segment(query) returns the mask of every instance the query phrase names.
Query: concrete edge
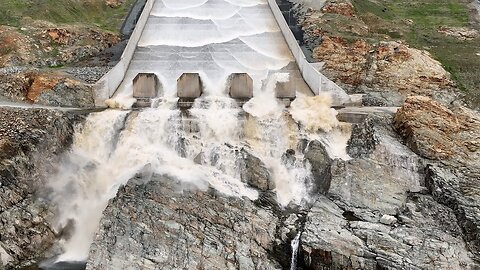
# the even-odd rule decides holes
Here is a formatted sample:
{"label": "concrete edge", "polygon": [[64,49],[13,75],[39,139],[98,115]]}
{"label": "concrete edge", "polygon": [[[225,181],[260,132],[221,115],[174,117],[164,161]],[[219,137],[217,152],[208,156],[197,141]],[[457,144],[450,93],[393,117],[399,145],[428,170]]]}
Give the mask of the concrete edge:
{"label": "concrete edge", "polygon": [[122,82],[135,51],[141,36],[154,4],[155,0],[147,0],[143,10],[133,31],[123,52],[119,62],[95,84],[93,88],[95,92],[95,106],[101,107],[105,106],[104,101],[111,98],[119,86]]}
{"label": "concrete edge", "polygon": [[308,62],[300,46],[294,36],[289,26],[275,0],[267,0],[268,3],[287,43],[297,63],[303,78],[313,92],[317,95],[321,92],[330,92],[335,104],[342,104],[350,102],[350,97],[342,88],[322,74],[319,70],[315,68],[316,65]]}

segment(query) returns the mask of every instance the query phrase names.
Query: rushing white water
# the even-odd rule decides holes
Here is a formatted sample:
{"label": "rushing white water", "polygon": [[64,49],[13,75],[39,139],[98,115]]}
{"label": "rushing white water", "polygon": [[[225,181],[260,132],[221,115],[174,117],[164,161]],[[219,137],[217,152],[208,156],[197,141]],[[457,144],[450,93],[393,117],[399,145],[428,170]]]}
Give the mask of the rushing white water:
{"label": "rushing white water", "polygon": [[[119,188],[133,178],[140,178],[143,183],[153,178],[163,181],[175,180],[204,191],[210,187],[227,196],[237,196],[255,200],[259,192],[242,182],[238,151],[243,148],[261,160],[270,173],[275,186],[278,204],[285,206],[291,203],[298,204],[309,201],[312,176],[309,166],[305,163],[301,152],[296,152],[293,160],[285,161],[283,156],[288,149],[297,149],[300,138],[317,139],[324,141],[330,139],[336,146],[326,148],[338,150],[331,152],[332,157],[343,158],[346,140],[334,138],[345,138],[334,133],[312,132],[306,130],[294,120],[290,114],[274,97],[264,99],[266,107],[277,108],[270,113],[255,115],[245,113],[235,100],[227,97],[210,96],[197,100],[187,114],[177,109],[175,99],[158,103],[158,107],[137,111],[108,110],[90,115],[83,126],[76,134],[72,148],[66,155],[56,175],[52,177],[49,187],[57,210],[54,226],[59,231],[69,227],[69,236],[61,241],[65,252],[58,260],[63,261],[81,261],[87,258],[90,245],[104,210],[109,200],[115,196]],[[309,121],[308,117],[298,122]],[[334,132],[343,132],[340,128]]]}
{"label": "rushing white water", "polygon": [[[275,97],[275,87],[277,83],[295,79],[299,71],[292,62],[292,57],[265,0],[163,0],[156,2],[124,82],[115,96],[107,102],[109,107],[129,110],[135,101],[132,97],[132,79],[139,72],[155,72],[163,85],[163,95],[152,102],[152,108],[139,111],[108,110],[90,115],[83,126],[75,135],[74,144],[50,182],[51,198],[56,210],[54,227],[66,235],[61,243],[64,250],[58,261],[81,261],[86,259],[103,211],[111,198],[115,197],[118,189],[132,178],[142,182],[175,180],[181,188],[214,189],[226,196],[235,196],[253,200],[257,199],[259,191],[242,182],[239,153],[242,149],[260,159],[269,172],[274,184],[278,203],[282,206],[310,201],[311,170],[304,160],[302,151],[296,151],[301,139],[317,139],[325,142],[332,158],[348,158],[345,152],[346,138],[344,130],[340,129],[328,96],[312,97],[301,94],[288,110]],[[205,92],[188,111],[182,111],[176,107],[176,80],[183,72],[199,72]],[[227,79],[232,72],[247,72],[254,80],[254,97],[242,107],[226,93]],[[287,160],[283,158],[289,148],[291,157]]]}
{"label": "rushing white water", "polygon": [[297,261],[298,251],[300,240],[301,233],[300,231],[292,241],[291,244],[292,253],[291,258],[290,270],[296,270]]}

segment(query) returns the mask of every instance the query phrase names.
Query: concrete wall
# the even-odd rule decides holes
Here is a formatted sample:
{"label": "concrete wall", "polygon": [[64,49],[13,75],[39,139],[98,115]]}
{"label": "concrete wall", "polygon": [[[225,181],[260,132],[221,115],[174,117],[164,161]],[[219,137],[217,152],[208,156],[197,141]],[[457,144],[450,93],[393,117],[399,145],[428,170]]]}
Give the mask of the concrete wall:
{"label": "concrete wall", "polygon": [[156,0],[148,0],[141,14],[134,30],[131,35],[127,45],[125,48],[120,60],[117,64],[94,85],[95,95],[95,105],[98,107],[105,107],[104,101],[112,97],[116,90],[122,82],[129,65],[133,57],[136,48],[155,1]]}
{"label": "concrete wall", "polygon": [[268,3],[288,45],[297,63],[305,81],[317,96],[320,92],[330,92],[333,98],[335,104],[341,104],[349,102],[350,98],[343,89],[330,80],[319,71],[318,65],[308,62],[297,40],[296,40],[275,0],[268,0]]}

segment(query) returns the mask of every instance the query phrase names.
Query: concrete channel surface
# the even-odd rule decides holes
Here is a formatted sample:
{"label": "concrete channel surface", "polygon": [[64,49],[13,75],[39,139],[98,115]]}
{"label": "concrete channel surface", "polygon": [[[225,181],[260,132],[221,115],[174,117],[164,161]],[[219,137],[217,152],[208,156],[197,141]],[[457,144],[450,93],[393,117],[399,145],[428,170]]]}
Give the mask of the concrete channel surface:
{"label": "concrete channel surface", "polygon": [[168,98],[177,96],[177,80],[183,73],[199,73],[202,80],[205,95],[228,95],[228,77],[234,73],[247,73],[253,80],[254,92],[265,90],[268,81],[276,79],[275,73],[288,74],[295,91],[310,95],[314,94],[304,81],[288,45],[267,1],[261,0],[157,0],[153,3],[132,58],[124,77],[113,97],[120,103],[133,97],[133,79],[140,73],[155,73],[161,85],[159,96]]}

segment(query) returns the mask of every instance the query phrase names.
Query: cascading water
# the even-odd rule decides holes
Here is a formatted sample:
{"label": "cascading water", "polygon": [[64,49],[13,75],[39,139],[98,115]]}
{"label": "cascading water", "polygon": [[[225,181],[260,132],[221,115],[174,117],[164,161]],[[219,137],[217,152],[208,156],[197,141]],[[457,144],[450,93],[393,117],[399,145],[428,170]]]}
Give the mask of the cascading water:
{"label": "cascading water", "polygon": [[[281,156],[289,149],[296,149],[300,138],[314,139],[320,136],[317,132],[306,131],[294,121],[289,111],[282,107],[270,114],[259,117],[244,112],[233,99],[222,97],[208,97],[197,100],[187,116],[172,103],[164,102],[157,108],[151,108],[139,111],[126,111],[110,110],[91,114],[81,130],[76,134],[74,143],[57,174],[51,179],[52,200],[57,207],[55,226],[59,231],[69,229],[68,236],[61,243],[65,252],[58,261],[81,261],[87,258],[90,245],[108,200],[114,197],[119,188],[135,177],[147,182],[154,174],[167,181],[171,178],[202,190],[213,188],[227,196],[245,197],[254,201],[258,196],[258,191],[245,184],[240,177],[242,169],[238,167],[238,150],[245,148],[264,163],[273,177],[278,204],[285,206],[291,203],[300,204],[309,199],[309,185],[312,181],[312,176],[308,165],[304,161],[302,153],[296,153],[295,160],[287,162]],[[278,103],[273,97],[268,103]]]}
{"label": "cascading water", "polygon": [[[156,2],[124,81],[115,97],[107,103],[113,107],[121,107],[129,110],[109,110],[91,114],[81,129],[76,133],[74,143],[57,172],[50,180],[51,198],[56,210],[54,226],[64,236],[60,242],[64,252],[57,261],[83,261],[87,259],[90,246],[104,210],[109,200],[115,196],[119,188],[131,179],[180,182],[180,188],[214,189],[226,196],[235,196],[255,200],[260,192],[242,181],[239,150],[245,149],[264,163],[272,178],[278,203],[283,206],[308,201],[312,175],[301,151],[294,152],[294,158],[283,159],[288,149],[297,149],[300,141],[318,139],[331,142],[329,151],[333,157],[349,158],[344,152],[346,141],[323,132],[335,132],[339,125],[328,98],[300,95],[289,110],[275,97],[275,85],[297,77],[298,70],[291,67],[292,57],[265,0],[243,0],[239,1],[215,0],[164,0]],[[136,111],[127,109],[133,104],[131,79],[139,72],[156,72],[162,84],[163,94],[152,108]],[[204,86],[203,93],[189,110],[178,109],[175,88],[176,80],[183,72],[199,72]],[[254,79],[254,97],[242,107],[226,93],[226,79],[232,72],[246,72]]]}
{"label": "cascading water", "polygon": [[301,233],[300,231],[292,241],[291,244],[292,253],[291,258],[290,270],[296,270],[298,253],[299,246],[300,242]]}

